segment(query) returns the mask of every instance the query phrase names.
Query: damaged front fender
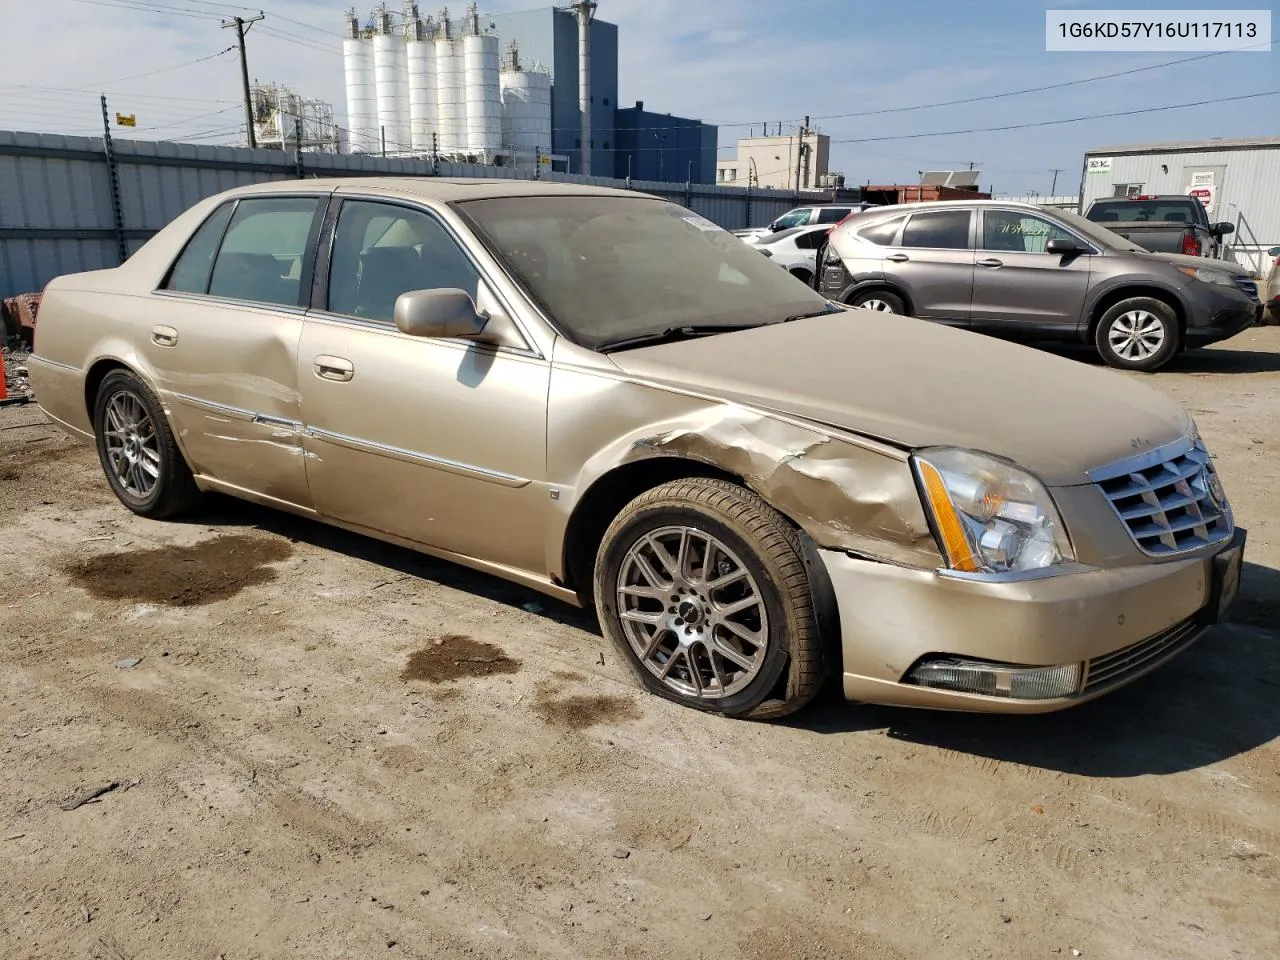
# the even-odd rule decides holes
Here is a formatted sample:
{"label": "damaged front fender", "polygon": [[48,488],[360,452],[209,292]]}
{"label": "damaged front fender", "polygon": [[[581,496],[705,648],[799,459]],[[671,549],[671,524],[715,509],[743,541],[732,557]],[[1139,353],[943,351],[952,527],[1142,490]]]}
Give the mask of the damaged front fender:
{"label": "damaged front fender", "polygon": [[[614,433],[612,440],[586,458],[572,483],[574,503],[600,479],[620,467],[655,458],[679,458],[705,464],[734,475],[805,531],[819,547],[847,551],[869,559],[923,569],[935,569],[944,562],[927,522],[905,452],[872,441],[834,436],[829,432],[739,404],[665,394],[660,402],[665,418]],[[652,416],[656,397],[651,393],[640,403],[626,404],[629,410],[646,409]],[[649,388],[615,382],[611,387],[624,393]],[[601,416],[601,405],[592,405],[593,422],[613,419]],[[572,512],[572,503],[561,504],[566,516]],[[617,400],[617,394],[596,400]]]}

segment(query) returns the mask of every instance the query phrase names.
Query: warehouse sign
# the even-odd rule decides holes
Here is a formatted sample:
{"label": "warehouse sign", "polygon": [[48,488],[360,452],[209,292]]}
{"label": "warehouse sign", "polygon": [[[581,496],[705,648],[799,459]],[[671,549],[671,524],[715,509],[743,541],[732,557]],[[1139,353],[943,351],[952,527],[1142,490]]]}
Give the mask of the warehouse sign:
{"label": "warehouse sign", "polygon": [[1216,195],[1215,173],[1211,171],[1206,172],[1192,172],[1191,185],[1186,188],[1187,195],[1192,196],[1200,200],[1208,214],[1213,211]]}
{"label": "warehouse sign", "polygon": [[1107,157],[1101,158],[1088,158],[1086,162],[1087,174],[1110,174],[1112,169],[1112,158]]}
{"label": "warehouse sign", "polygon": [[136,127],[136,115],[132,114],[127,115],[117,112],[116,115],[116,122],[118,126]]}

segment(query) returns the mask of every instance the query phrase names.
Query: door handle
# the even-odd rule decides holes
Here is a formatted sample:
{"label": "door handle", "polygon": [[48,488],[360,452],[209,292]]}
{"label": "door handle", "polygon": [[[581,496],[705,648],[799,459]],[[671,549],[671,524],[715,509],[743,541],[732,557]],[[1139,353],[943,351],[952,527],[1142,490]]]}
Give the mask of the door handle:
{"label": "door handle", "polygon": [[897,253],[886,256],[885,259],[891,262],[900,263],[909,261],[909,256],[901,253]]}
{"label": "door handle", "polygon": [[170,347],[175,346],[178,341],[178,333],[176,329],[166,326],[156,326],[152,328],[151,335],[152,342],[159,346]]}
{"label": "door handle", "polygon": [[976,265],[981,267],[990,268],[998,268],[1004,265],[1002,260],[994,258],[985,259],[977,261]]}
{"label": "door handle", "polygon": [[352,380],[354,373],[354,367],[351,361],[338,357],[322,355],[314,358],[313,363],[314,373],[321,378],[341,382],[346,382]]}

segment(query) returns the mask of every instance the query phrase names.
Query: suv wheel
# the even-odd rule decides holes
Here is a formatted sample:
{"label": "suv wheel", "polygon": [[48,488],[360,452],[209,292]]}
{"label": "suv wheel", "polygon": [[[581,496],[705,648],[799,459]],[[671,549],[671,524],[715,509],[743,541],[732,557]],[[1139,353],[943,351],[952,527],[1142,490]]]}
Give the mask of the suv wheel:
{"label": "suv wheel", "polygon": [[895,294],[880,289],[858,293],[849,300],[849,305],[854,307],[901,315],[906,315],[905,304],[901,298]]}
{"label": "suv wheel", "polygon": [[1099,321],[1095,336],[1096,349],[1107,364],[1115,368],[1138,371],[1153,371],[1165,365],[1177,351],[1179,346],[1179,332],[1176,316],[1172,308],[1162,301],[1145,297],[1135,297],[1121,301],[1107,310]]}
{"label": "suv wheel", "polygon": [[699,478],[671,482],[643,494],[624,508],[606,531],[598,554],[594,582],[595,603],[601,627],[642,685],[653,693],[683,705],[728,716],[761,719],[784,716],[806,705],[820,689],[825,674],[814,601],[799,536],[786,520],[753,492],[726,481]]}

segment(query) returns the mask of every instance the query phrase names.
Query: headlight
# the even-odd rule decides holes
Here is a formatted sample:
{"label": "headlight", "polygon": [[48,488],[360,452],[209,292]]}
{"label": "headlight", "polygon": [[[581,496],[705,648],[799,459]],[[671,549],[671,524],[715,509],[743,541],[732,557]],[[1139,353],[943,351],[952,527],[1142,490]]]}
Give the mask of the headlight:
{"label": "headlight", "polygon": [[1013,465],[984,454],[952,448],[928,449],[913,458],[924,499],[940,536],[951,568],[963,572],[1004,572],[1037,570],[1075,559],[1069,540],[1056,508],[1047,490],[1035,477]]}
{"label": "headlight", "polygon": [[1178,271],[1191,278],[1205,283],[1235,288],[1236,284],[1232,276],[1222,271],[1205,268],[1178,267]]}

